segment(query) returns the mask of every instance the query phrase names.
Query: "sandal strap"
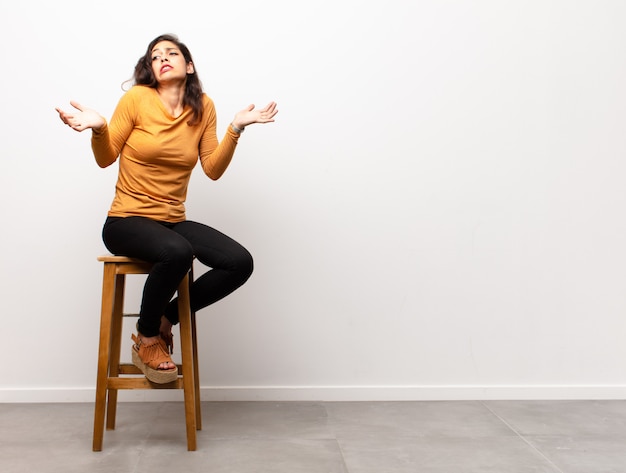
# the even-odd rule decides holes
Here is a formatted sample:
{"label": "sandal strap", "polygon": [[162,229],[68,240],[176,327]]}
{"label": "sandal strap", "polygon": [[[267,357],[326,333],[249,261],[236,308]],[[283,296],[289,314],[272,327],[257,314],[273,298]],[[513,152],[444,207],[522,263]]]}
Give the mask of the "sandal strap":
{"label": "sandal strap", "polygon": [[167,347],[164,341],[160,338],[156,341],[149,344],[144,343],[140,338],[132,334],[132,338],[135,343],[135,347],[138,355],[144,364],[157,371],[162,363],[173,362],[169,354],[168,355]]}

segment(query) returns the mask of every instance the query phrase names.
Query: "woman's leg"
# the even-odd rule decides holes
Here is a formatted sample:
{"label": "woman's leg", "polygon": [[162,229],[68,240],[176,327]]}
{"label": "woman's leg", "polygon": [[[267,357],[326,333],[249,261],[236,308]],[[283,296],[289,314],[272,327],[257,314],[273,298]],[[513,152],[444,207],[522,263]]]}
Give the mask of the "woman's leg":
{"label": "woman's leg", "polygon": [[160,335],[161,319],[180,282],[190,268],[193,260],[194,249],[185,237],[172,230],[173,225],[155,221],[144,217],[127,217],[125,218],[108,218],[103,229],[103,240],[108,250],[114,254],[138,258],[154,264],[146,280],[142,300],[138,325],[138,330],[144,337],[152,337]]}
{"label": "woman's leg", "polygon": [[[172,230],[183,237],[189,242],[198,261],[207,266],[211,269],[194,281],[190,289],[191,307],[193,311],[197,311],[227,296],[245,283],[253,272],[253,259],[249,252],[241,245],[231,238],[208,226],[197,222],[186,221],[173,225]],[[165,313],[167,319],[173,323],[178,323],[178,310],[175,298],[168,306]]]}

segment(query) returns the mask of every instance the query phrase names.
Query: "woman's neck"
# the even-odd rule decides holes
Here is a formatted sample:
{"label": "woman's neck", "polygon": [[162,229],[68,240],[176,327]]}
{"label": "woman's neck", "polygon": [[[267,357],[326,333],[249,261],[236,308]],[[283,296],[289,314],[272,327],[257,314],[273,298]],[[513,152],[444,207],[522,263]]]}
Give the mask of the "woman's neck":
{"label": "woman's neck", "polygon": [[179,117],[183,111],[183,101],[185,89],[185,85],[171,84],[162,84],[157,88],[157,92],[167,112],[175,118]]}

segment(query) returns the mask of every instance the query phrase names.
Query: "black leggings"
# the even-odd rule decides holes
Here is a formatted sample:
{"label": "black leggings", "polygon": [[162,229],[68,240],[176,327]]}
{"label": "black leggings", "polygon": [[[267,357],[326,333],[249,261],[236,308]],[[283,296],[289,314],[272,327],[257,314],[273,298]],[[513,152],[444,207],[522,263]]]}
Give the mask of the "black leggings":
{"label": "black leggings", "polygon": [[164,314],[172,324],[178,323],[177,299],[172,299],[180,282],[192,265],[194,256],[197,260],[211,269],[198,278],[192,283],[190,292],[191,310],[197,311],[227,296],[246,282],[253,272],[253,259],[249,252],[237,242],[217,230],[202,224],[190,221],[175,223],[160,222],[144,217],[107,217],[102,234],[105,246],[112,254],[138,258],[154,264],[146,280],[143,292],[138,329],[146,337],[159,335],[161,318]]}

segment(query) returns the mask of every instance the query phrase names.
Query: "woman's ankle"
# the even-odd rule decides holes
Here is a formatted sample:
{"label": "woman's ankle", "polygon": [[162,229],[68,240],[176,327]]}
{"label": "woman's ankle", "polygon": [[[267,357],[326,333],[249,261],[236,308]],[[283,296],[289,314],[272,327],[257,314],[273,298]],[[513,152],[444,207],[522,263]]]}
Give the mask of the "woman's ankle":
{"label": "woman's ankle", "polygon": [[139,332],[138,333],[138,339],[139,339],[141,343],[147,344],[151,344],[158,341],[160,339],[160,335],[150,336],[146,336]]}

